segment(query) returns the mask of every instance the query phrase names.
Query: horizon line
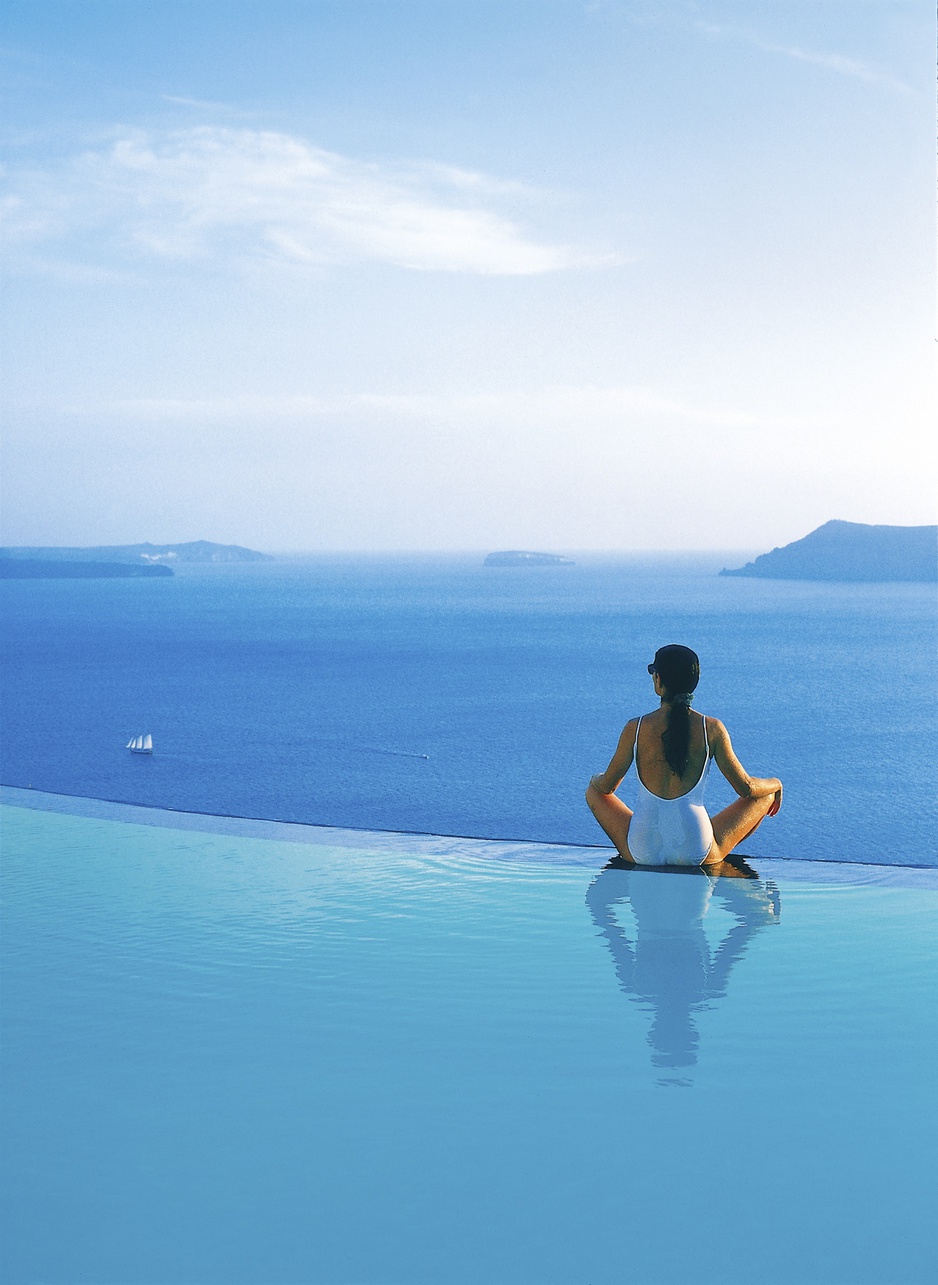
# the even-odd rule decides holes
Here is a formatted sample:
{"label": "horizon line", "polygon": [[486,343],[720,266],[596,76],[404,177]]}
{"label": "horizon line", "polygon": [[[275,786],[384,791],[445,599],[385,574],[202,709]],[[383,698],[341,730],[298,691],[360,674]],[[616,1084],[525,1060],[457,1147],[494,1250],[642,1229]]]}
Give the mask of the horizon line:
{"label": "horizon line", "polygon": [[203,543],[232,548],[242,548],[276,557],[332,556],[483,556],[495,552],[533,552],[558,554],[606,556],[628,554],[735,554],[752,551],[756,545],[675,546],[667,547],[647,545],[625,546],[580,546],[484,545],[455,547],[421,546],[384,548],[339,546],[301,547],[259,547],[231,541],[208,540],[200,538],[193,540],[133,540],[124,542],[87,544],[39,543],[22,544],[0,543],[0,550],[40,549],[87,550],[112,548],[116,549],[144,545],[156,547],[179,546]]}

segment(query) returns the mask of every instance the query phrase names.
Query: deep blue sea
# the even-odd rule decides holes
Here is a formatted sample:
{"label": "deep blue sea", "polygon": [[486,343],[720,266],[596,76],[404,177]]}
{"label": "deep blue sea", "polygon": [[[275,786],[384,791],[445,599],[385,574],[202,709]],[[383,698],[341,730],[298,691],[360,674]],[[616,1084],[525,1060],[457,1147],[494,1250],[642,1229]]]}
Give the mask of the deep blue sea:
{"label": "deep blue sea", "polygon": [[[716,573],[733,555],[659,558],[583,556],[569,567],[487,568],[474,556],[334,557],[240,565],[182,566],[172,579],[2,582],[2,782],[9,784],[171,808],[366,828],[580,843],[604,842],[582,799],[587,779],[606,765],[624,721],[656,704],[645,667],[659,645],[680,641],[699,652],[703,672],[695,707],[723,720],[748,771],[784,780],[784,809],[743,847],[756,856],[936,866],[938,731],[935,673],[938,612],[933,585],[850,585],[720,578]],[[133,734],[152,732],[154,756],[132,756],[124,747]],[[714,772],[707,803],[714,812],[733,796]],[[620,792],[628,802],[635,784],[628,779]]]}

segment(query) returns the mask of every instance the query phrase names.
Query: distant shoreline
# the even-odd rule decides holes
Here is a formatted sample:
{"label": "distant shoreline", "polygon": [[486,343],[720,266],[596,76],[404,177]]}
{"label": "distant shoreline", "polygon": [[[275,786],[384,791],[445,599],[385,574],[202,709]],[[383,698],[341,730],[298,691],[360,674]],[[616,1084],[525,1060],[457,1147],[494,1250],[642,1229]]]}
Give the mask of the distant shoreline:
{"label": "distant shoreline", "polygon": [[187,563],[235,563],[273,561],[271,555],[238,545],[221,545],[206,540],[184,543],[155,545],[151,543],[125,545],[80,547],[72,546],[0,546],[0,565],[6,562],[108,564],[117,564],[137,566],[172,566]]}

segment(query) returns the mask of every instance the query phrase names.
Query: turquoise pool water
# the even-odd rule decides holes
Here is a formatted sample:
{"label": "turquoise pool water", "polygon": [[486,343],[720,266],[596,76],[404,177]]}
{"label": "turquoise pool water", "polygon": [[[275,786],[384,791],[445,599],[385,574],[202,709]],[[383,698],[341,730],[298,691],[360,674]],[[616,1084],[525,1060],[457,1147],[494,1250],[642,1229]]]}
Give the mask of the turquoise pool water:
{"label": "turquoise pool water", "polygon": [[2,1271],[5,1283],[346,1282],[761,1282],[922,1282],[934,1280],[935,1084],[938,875],[931,871],[754,860],[754,881],[601,869],[607,853],[598,850],[375,834],[182,815],[3,791]]}

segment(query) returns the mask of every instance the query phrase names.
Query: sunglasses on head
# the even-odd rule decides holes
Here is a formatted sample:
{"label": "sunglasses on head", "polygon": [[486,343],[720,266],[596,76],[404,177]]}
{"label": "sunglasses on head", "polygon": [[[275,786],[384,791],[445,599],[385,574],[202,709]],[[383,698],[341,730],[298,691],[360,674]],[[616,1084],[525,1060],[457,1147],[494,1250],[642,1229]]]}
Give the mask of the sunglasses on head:
{"label": "sunglasses on head", "polygon": [[654,663],[650,663],[647,667],[647,671],[651,676],[656,672]]}

